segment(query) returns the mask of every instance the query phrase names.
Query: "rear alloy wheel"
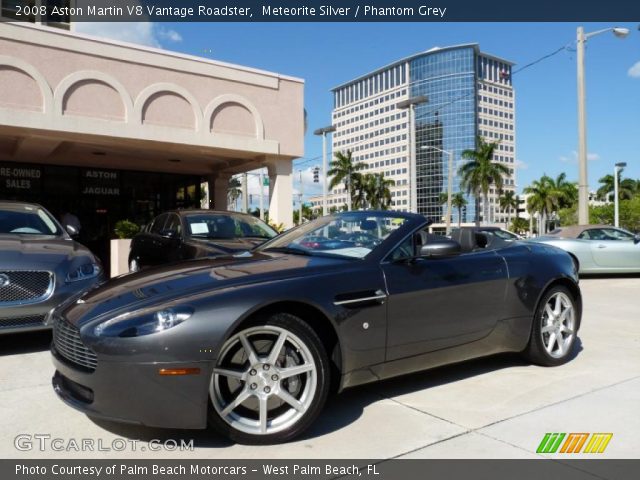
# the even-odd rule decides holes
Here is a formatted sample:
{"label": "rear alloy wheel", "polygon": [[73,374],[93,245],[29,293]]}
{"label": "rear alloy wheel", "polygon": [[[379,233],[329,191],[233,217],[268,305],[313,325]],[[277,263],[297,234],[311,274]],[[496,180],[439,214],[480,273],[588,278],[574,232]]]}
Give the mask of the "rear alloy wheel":
{"label": "rear alloy wheel", "polygon": [[528,358],[535,363],[546,366],[554,366],[564,364],[569,360],[577,334],[579,312],[575,301],[571,293],[565,287],[557,286],[552,288],[546,293],[537,309],[533,324],[532,334],[525,353]]}
{"label": "rear alloy wheel", "polygon": [[265,324],[246,328],[234,334],[223,345],[210,381],[209,395],[213,408],[210,415],[210,423],[235,441],[242,443],[259,444],[276,443],[289,440],[298,435],[310,425],[322,409],[328,393],[328,359],[322,343],[315,332],[305,323],[293,315],[281,313],[270,317]]}

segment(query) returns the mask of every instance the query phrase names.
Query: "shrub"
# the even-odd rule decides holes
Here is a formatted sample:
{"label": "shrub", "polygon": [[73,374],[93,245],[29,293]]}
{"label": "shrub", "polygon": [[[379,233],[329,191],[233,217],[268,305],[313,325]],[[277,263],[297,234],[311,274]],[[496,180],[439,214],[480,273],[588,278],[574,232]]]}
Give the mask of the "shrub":
{"label": "shrub", "polygon": [[116,235],[119,239],[128,239],[134,236],[140,231],[140,227],[134,223],[128,220],[119,220],[115,225],[114,231]]}

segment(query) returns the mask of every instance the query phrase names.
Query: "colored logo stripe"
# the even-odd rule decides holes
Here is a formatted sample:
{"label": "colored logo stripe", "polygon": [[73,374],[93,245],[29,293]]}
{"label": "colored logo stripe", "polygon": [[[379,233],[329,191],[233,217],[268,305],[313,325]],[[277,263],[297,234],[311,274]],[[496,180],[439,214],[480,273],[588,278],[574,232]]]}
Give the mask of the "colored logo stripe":
{"label": "colored logo stripe", "polygon": [[570,433],[567,438],[562,447],[559,453],[580,453],[583,446],[589,436],[589,433]]}
{"label": "colored logo stripe", "polygon": [[611,439],[613,435],[612,433],[594,433],[591,438],[585,449],[584,453],[603,453]]}
{"label": "colored logo stripe", "polygon": [[[569,433],[569,434],[557,432],[546,433],[543,438],[536,451],[538,453],[577,453],[603,453],[611,440],[613,433]],[[586,442],[586,447],[582,450]],[[558,452],[561,443],[562,446]],[[562,443],[565,438],[567,439]]]}
{"label": "colored logo stripe", "polygon": [[565,436],[565,433],[546,433],[542,441],[538,447],[537,453],[555,453]]}

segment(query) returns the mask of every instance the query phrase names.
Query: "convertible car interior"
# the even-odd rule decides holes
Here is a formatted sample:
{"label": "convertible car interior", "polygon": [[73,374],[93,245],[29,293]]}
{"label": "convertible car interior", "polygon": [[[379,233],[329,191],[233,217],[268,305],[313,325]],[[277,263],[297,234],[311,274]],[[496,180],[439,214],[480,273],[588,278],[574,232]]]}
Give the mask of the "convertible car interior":
{"label": "convertible car interior", "polygon": [[461,227],[463,228],[453,229],[451,233],[451,239],[459,243],[460,244],[462,253],[468,253],[480,250],[492,250],[507,247],[511,242],[494,235],[484,232],[480,232],[474,227]]}

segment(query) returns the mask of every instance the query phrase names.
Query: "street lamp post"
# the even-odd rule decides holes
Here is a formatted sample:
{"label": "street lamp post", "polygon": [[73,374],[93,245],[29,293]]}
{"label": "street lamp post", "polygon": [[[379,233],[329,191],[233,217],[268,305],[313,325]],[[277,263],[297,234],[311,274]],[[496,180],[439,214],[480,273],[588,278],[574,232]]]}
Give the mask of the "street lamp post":
{"label": "street lamp post", "polygon": [[578,222],[581,226],[589,224],[588,213],[588,186],[587,163],[586,114],[585,57],[585,45],[588,39],[597,35],[611,31],[617,38],[625,38],[629,33],[629,29],[616,27],[608,28],[585,34],[583,27],[577,27],[577,82],[578,104],[578,126],[579,142],[578,149],[579,175]]}
{"label": "street lamp post", "polygon": [[300,187],[299,200],[299,225],[303,224],[302,220],[303,206],[303,174],[302,170],[299,170]]}
{"label": "street lamp post", "polygon": [[416,180],[417,176],[416,167],[416,152],[414,146],[414,142],[413,138],[415,130],[415,106],[424,103],[428,103],[428,98],[422,94],[399,102],[395,105],[397,109],[409,109],[409,132],[408,136],[410,153],[409,178],[409,186],[410,196],[409,200],[411,212],[417,213],[417,184]]}
{"label": "street lamp post", "polygon": [[264,213],[263,196],[264,190],[263,186],[264,182],[264,175],[263,168],[260,168],[259,175],[259,190],[260,192],[259,197],[259,211],[260,219],[264,221]]}
{"label": "street lamp post", "polygon": [[317,129],[314,131],[314,135],[322,136],[323,146],[322,162],[323,166],[322,173],[323,171],[323,195],[322,212],[323,216],[327,214],[327,157],[326,138],[326,134],[336,131],[336,127],[332,125]]}
{"label": "street lamp post", "polygon": [[627,166],[626,162],[620,162],[615,164],[614,171],[614,226],[619,228],[619,176],[620,172],[623,168]]}
{"label": "street lamp post", "polygon": [[453,176],[454,152],[445,150],[434,146],[423,146],[420,148],[427,149],[433,149],[441,152],[448,155],[448,178],[447,201],[446,226],[446,234],[449,235],[451,231],[452,202]]}

